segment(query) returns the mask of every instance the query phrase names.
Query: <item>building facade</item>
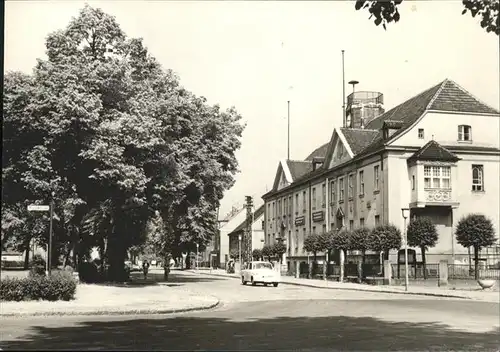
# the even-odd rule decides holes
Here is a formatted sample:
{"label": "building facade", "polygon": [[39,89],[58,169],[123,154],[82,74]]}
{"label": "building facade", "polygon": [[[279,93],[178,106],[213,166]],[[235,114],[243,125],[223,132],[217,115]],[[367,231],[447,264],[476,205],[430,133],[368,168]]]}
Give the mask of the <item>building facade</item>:
{"label": "building facade", "polygon": [[354,92],[348,98],[346,127],[335,128],[330,141],[316,150],[304,161],[283,160],[279,163],[273,189],[263,196],[265,204],[265,242],[269,245],[280,239],[287,242],[288,265],[304,260],[308,255],[303,248],[304,238],[309,234],[345,228],[374,227],[380,224],[392,224],[403,230],[402,208],[410,208],[410,217],[425,216],[432,218],[438,230],[439,238],[437,245],[426,253],[428,262],[436,262],[441,259],[456,260],[468,255],[468,250],[455,242],[454,229],[461,217],[470,213],[482,213],[492,220],[498,238],[500,178],[499,112],[483,103],[453,81],[447,79],[386,112],[383,107],[383,96],[376,92]]}
{"label": "building facade", "polygon": [[[262,205],[254,211],[253,210],[252,217],[252,224],[251,229],[252,245],[251,252],[255,249],[262,249],[264,245],[264,205]],[[229,253],[236,253],[240,250],[240,245],[239,236],[241,235],[242,240],[241,243],[241,250],[244,254],[246,248],[245,247],[244,234],[246,229],[247,223],[246,219],[238,225],[232,232],[228,234],[229,240]]]}

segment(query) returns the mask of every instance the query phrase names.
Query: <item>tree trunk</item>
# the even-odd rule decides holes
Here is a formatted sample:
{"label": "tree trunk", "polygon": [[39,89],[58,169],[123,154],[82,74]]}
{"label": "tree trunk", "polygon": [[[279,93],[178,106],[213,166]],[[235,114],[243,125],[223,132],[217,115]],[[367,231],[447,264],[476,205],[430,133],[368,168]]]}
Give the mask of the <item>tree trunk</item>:
{"label": "tree trunk", "polygon": [[479,278],[479,265],[478,267],[479,261],[479,248],[476,246],[474,246],[474,253],[475,271],[475,280],[478,280]]}
{"label": "tree trunk", "polygon": [[361,269],[361,275],[360,275],[363,280],[366,278],[364,267],[363,267],[366,261],[366,250],[362,250],[362,254]]}
{"label": "tree trunk", "polygon": [[189,251],[188,250],[187,255],[185,261],[186,267],[185,265],[186,269],[191,269],[191,260],[190,256],[191,252]]}
{"label": "tree trunk", "polygon": [[69,258],[71,254],[71,246],[68,246],[68,247],[65,254],[63,261],[63,268],[67,266],[69,259]]}
{"label": "tree trunk", "polygon": [[425,281],[427,278],[426,261],[425,252],[425,248],[423,245],[421,248],[422,259],[423,269],[423,275]]}
{"label": "tree trunk", "polygon": [[28,270],[29,268],[29,263],[30,245],[30,240],[28,240],[24,247],[25,247],[25,251],[24,266],[24,270]]}

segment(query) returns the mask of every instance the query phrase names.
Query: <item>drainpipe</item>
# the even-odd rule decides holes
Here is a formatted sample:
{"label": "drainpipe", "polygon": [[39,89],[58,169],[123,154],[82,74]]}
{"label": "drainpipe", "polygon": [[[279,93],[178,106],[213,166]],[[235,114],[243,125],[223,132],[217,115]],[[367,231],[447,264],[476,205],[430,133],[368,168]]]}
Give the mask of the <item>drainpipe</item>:
{"label": "drainpipe", "polygon": [[382,194],[382,223],[380,224],[385,224],[385,199],[386,195],[384,189],[385,182],[384,171],[384,153],[383,150],[380,154],[380,162],[381,168],[380,166],[381,175],[379,175],[379,181],[381,181],[380,189],[379,190]]}
{"label": "drainpipe", "polygon": [[[325,194],[326,192],[325,199],[325,219],[324,217],[326,232],[328,233],[330,229],[329,222],[329,208],[330,210],[329,201],[329,179],[330,178],[326,177],[325,184]],[[326,273],[328,269],[329,259],[329,255],[328,248],[325,252],[325,261],[326,269],[324,273],[324,280],[328,279],[327,278]]]}

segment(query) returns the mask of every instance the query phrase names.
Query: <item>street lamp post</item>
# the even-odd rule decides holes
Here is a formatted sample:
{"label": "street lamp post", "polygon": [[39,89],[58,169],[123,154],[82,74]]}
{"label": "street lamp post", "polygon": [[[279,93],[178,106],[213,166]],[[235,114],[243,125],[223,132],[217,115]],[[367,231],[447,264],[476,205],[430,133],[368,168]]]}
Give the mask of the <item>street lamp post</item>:
{"label": "street lamp post", "polygon": [[410,210],[407,208],[402,208],[402,214],[404,221],[404,239],[403,237],[404,243],[404,248],[405,268],[405,291],[408,291],[409,280],[408,267],[408,252],[407,235],[406,220],[409,216]]}
{"label": "street lamp post", "polygon": [[195,260],[196,266],[196,270],[198,270],[198,257],[199,245],[200,244],[196,243],[196,262]]}
{"label": "street lamp post", "polygon": [[242,238],[241,233],[239,236],[238,234],[239,248],[239,259],[240,271],[241,269],[241,264],[242,266],[241,259],[241,244]]}

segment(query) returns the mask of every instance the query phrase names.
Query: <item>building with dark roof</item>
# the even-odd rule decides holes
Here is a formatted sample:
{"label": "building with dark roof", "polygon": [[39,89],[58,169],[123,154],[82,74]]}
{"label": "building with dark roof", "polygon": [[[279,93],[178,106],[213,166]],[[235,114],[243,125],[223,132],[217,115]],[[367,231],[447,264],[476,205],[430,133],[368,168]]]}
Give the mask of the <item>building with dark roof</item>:
{"label": "building with dark roof", "polygon": [[453,81],[447,79],[385,112],[383,105],[383,94],[375,92],[354,92],[348,98],[346,126],[334,129],[330,142],[320,146],[303,161],[282,160],[279,164],[273,188],[262,197],[265,203],[265,240],[267,245],[282,239],[287,243],[287,263],[292,266],[308,257],[303,248],[304,238],[310,234],[345,228],[372,227],[382,224],[392,224],[403,230],[402,208],[410,208],[410,217],[427,216],[432,218],[438,229],[439,240],[436,246],[428,251],[427,262],[436,262],[444,258],[454,260],[467,255],[467,249],[457,244],[454,238],[454,228],[461,217],[472,212],[481,212],[493,221],[495,229],[499,229],[500,159],[500,112],[482,102]]}
{"label": "building with dark roof", "polygon": [[[252,246],[251,251],[255,249],[262,249],[264,245],[264,205],[262,205],[255,210],[254,210],[252,214],[251,235],[252,238],[251,245]],[[232,231],[228,234],[229,240],[229,253],[235,253],[239,251],[239,235],[243,240],[244,235],[247,225],[247,220],[245,219]],[[245,241],[241,240],[241,250],[243,254],[246,250],[245,245]]]}

